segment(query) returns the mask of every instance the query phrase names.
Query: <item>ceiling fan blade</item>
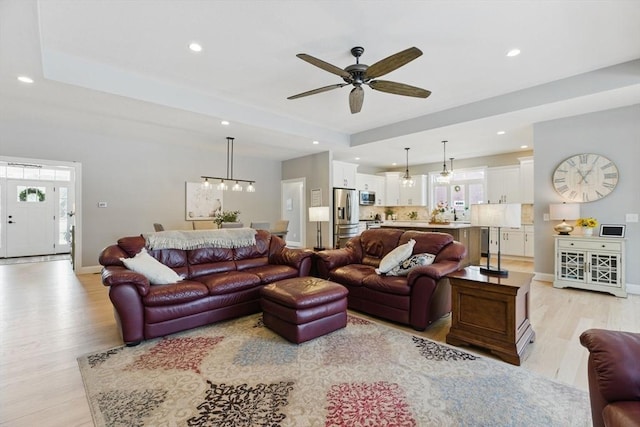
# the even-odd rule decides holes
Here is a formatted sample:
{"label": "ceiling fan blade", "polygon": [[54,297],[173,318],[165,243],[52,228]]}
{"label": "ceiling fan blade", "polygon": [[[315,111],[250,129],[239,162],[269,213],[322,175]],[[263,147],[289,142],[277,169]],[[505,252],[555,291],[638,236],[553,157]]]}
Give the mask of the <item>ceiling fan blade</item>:
{"label": "ceiling fan blade", "polygon": [[342,84],[336,84],[323,87],[308,91],[291,96],[290,96],[286,98],[290,100],[299,98],[311,95],[328,91],[333,89],[340,88],[347,85],[349,83],[344,83]]}
{"label": "ceiling fan blade", "polygon": [[364,91],[361,86],[357,86],[351,90],[349,98],[349,103],[350,109],[352,114],[359,113],[361,110],[363,103],[364,95]]}
{"label": "ceiling fan blade", "polygon": [[420,88],[400,83],[390,81],[380,80],[370,81],[368,84],[372,89],[393,94],[415,97],[422,98],[427,98],[431,93],[430,91]]}
{"label": "ceiling fan blade", "polygon": [[351,79],[351,75],[346,71],[338,67],[326,62],[316,58],[307,54],[302,53],[295,55],[299,58],[307,62],[324,70],[337,75],[344,78]]}
{"label": "ceiling fan blade", "polygon": [[368,67],[365,74],[367,79],[371,79],[382,76],[406,64],[422,55],[422,51],[415,47],[412,47],[397,53],[379,61]]}

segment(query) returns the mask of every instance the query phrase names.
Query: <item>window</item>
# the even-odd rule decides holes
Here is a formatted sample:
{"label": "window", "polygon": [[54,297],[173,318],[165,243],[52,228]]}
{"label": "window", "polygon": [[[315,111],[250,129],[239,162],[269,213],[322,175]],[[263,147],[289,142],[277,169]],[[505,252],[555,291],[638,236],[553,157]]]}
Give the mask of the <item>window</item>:
{"label": "window", "polygon": [[449,183],[440,183],[436,180],[440,172],[433,172],[429,174],[431,191],[430,204],[433,208],[439,207],[444,208],[451,218],[451,220],[466,221],[470,220],[470,209],[471,204],[483,203],[486,198],[485,193],[485,175],[486,168],[476,168],[474,169],[457,170],[453,172]]}

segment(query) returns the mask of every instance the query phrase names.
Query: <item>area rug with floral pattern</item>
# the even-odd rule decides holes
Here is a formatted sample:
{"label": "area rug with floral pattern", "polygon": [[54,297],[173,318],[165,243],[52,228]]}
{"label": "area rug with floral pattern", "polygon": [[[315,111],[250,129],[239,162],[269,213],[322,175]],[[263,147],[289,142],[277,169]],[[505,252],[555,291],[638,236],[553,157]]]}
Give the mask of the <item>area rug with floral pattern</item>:
{"label": "area rug with floral pattern", "polygon": [[489,426],[589,426],[591,421],[587,393],[503,362],[478,356],[349,314],[347,327],[299,345],[288,342],[264,326],[260,313],[145,342],[135,347],[121,347],[80,357],[78,361],[96,426]]}

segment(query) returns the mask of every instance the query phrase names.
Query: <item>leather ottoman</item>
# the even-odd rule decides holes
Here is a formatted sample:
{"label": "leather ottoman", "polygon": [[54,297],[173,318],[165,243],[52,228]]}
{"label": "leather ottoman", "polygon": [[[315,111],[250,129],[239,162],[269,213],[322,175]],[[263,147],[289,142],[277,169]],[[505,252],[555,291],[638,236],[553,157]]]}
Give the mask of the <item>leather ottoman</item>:
{"label": "leather ottoman", "polygon": [[292,342],[301,343],[329,333],[346,326],[347,320],[347,298],[348,290],[341,285],[330,281],[312,277],[299,277],[280,281],[264,286],[261,290],[261,304],[263,311],[263,319],[265,326]]}

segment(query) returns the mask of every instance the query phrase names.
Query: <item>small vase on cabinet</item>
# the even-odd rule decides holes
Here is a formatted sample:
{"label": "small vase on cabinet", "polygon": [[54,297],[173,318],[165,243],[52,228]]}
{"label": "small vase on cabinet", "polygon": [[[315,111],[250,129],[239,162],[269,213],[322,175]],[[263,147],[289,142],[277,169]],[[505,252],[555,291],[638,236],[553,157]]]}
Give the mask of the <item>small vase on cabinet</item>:
{"label": "small vase on cabinet", "polygon": [[586,236],[593,236],[593,228],[589,227],[584,227],[583,230],[583,235]]}

